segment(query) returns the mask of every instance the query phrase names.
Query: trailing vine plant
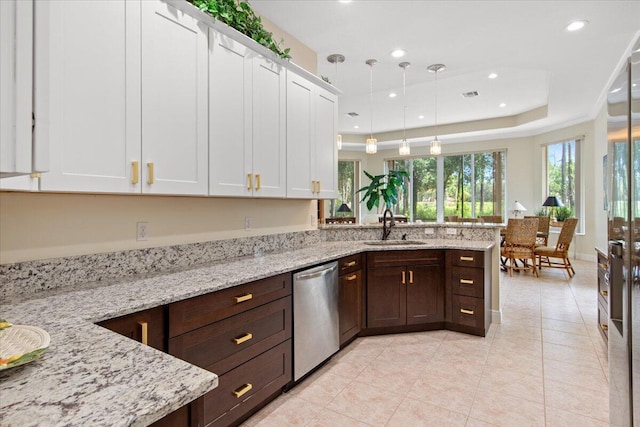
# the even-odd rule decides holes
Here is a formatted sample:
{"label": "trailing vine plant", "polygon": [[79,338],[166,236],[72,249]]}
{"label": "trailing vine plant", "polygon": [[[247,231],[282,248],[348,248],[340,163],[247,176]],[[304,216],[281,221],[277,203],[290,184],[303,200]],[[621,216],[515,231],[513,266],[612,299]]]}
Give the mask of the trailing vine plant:
{"label": "trailing vine plant", "polygon": [[202,11],[209,14],[218,20],[226,24],[249,37],[258,43],[266,47],[272,51],[282,59],[291,59],[290,48],[282,48],[279,46],[285,42],[282,38],[279,44],[273,39],[273,35],[263,27],[261,17],[257,16],[249,4],[247,0],[187,0]]}

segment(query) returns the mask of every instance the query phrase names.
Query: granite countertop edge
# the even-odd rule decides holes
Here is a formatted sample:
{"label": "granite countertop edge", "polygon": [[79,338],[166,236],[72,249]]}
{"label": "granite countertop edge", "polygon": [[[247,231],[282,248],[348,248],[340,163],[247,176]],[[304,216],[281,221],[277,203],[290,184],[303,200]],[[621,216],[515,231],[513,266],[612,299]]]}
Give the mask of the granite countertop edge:
{"label": "granite countertop edge", "polygon": [[490,249],[496,244],[492,241],[432,239],[419,244],[371,246],[362,241],[346,241],[326,242],[309,247],[260,256],[237,258],[174,272],[59,289],[10,299],[0,304],[0,316],[15,324],[26,324],[43,328],[51,335],[51,345],[41,358],[28,364],[0,372],[3,395],[0,410],[3,414],[2,423],[7,426],[34,426],[84,424],[111,426],[143,426],[151,423],[215,388],[218,383],[217,375],[98,326],[96,322],[167,304],[272,276],[302,269],[359,253],[370,251],[414,249],[461,249],[482,251]]}

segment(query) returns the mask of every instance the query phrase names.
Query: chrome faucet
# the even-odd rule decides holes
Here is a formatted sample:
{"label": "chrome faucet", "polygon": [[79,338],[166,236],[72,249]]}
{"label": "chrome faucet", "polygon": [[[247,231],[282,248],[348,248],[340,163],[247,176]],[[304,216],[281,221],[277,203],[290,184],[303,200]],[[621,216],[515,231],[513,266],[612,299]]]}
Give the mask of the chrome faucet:
{"label": "chrome faucet", "polygon": [[[382,221],[383,225],[383,229],[382,240],[387,240],[391,231],[391,227],[395,226],[395,221],[391,210],[387,208],[384,212]],[[389,215],[390,219],[389,225],[387,227],[387,214]]]}

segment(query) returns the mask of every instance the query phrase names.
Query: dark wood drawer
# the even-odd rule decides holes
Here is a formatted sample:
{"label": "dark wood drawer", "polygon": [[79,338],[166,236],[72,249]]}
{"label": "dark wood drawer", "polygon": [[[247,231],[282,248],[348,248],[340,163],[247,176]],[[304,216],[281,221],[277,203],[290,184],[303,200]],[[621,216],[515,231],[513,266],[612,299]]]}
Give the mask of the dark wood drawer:
{"label": "dark wood drawer", "polygon": [[362,258],[361,254],[345,257],[339,260],[339,274],[340,276],[354,272],[362,268]]}
{"label": "dark wood drawer", "polygon": [[393,251],[371,252],[367,253],[367,267],[370,268],[418,265],[442,265],[444,261],[444,251],[440,250],[400,250],[398,251]]}
{"label": "dark wood drawer", "polygon": [[220,375],[225,373],[291,337],[291,314],[292,300],[290,296],[272,302],[193,331],[170,339],[169,344],[169,353],[181,359]]}
{"label": "dark wood drawer", "polygon": [[460,267],[454,266],[451,271],[450,282],[453,294],[460,295],[482,298],[484,295],[484,270],[482,269],[465,267]]}
{"label": "dark wood drawer", "polygon": [[159,350],[166,351],[165,327],[165,305],[154,308],[104,321],[98,323],[98,325],[140,342],[143,342],[145,338],[148,345]]}
{"label": "dark wood drawer", "polygon": [[287,273],[264,279],[174,303],[169,305],[169,338],[191,331],[214,322],[286,296],[291,295],[291,274]]}
{"label": "dark wood drawer", "polygon": [[598,308],[598,324],[601,333],[604,339],[608,341],[608,315],[607,306],[603,306],[603,304],[599,301]]}
{"label": "dark wood drawer", "polygon": [[462,250],[450,250],[451,261],[451,265],[456,266],[467,267],[484,268],[484,252],[480,251]]}
{"label": "dark wood drawer", "polygon": [[362,325],[363,297],[363,278],[362,269],[339,277],[339,297],[338,301],[339,311],[339,323],[340,345],[342,345],[354,337],[360,332]]}
{"label": "dark wood drawer", "polygon": [[484,303],[483,299],[465,296],[453,295],[452,298],[452,322],[455,324],[467,326],[475,328],[484,328],[484,320],[485,316],[484,309]]}
{"label": "dark wood drawer", "polygon": [[283,343],[225,374],[219,377],[219,384],[217,388],[204,395],[202,402],[202,413],[205,426],[229,426],[258,406],[292,380],[291,339]]}

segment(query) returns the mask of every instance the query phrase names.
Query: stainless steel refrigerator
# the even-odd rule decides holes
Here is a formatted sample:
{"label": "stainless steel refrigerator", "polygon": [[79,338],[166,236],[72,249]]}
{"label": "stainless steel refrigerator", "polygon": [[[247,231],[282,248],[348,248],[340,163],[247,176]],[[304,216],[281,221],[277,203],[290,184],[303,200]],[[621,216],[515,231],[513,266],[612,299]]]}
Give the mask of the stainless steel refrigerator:
{"label": "stainless steel refrigerator", "polygon": [[640,187],[638,186],[640,173],[640,40],[607,94],[608,123],[607,185],[609,257],[608,262],[609,302],[608,349],[609,354],[610,426],[640,426]]}

